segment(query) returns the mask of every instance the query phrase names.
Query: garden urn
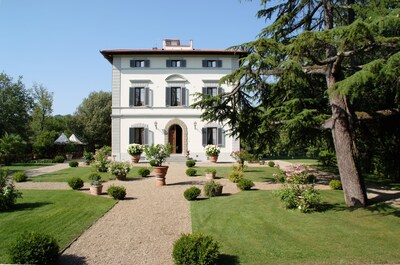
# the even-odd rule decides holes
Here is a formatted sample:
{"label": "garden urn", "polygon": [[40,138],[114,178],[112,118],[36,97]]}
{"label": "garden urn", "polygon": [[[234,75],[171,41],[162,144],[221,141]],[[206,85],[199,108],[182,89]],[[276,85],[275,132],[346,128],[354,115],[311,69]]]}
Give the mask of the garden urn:
{"label": "garden urn", "polygon": [[213,163],[216,163],[218,159],[218,156],[209,156],[209,161]]}
{"label": "garden urn", "polygon": [[103,185],[95,185],[97,186],[92,185],[91,187],[90,185],[90,193],[93,195],[101,195],[102,193],[102,191]]}
{"label": "garden urn", "polygon": [[140,159],[141,154],[135,154],[133,155],[132,155],[131,159],[132,163],[138,163]]}
{"label": "garden urn", "polygon": [[153,174],[155,175],[156,179],[156,186],[162,186],[166,185],[165,178],[166,175],[168,170],[169,166],[154,166],[153,169]]}

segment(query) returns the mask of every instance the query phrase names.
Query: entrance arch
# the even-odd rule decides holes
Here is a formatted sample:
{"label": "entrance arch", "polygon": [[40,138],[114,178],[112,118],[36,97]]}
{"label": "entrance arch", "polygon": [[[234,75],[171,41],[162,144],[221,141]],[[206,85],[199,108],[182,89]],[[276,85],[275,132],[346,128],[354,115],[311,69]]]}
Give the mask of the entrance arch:
{"label": "entrance arch", "polygon": [[[179,119],[172,119],[166,124],[165,129],[165,138],[164,143],[166,144],[170,143],[174,150],[174,145],[178,147],[177,150],[173,151],[173,153],[186,155],[188,150],[188,132],[186,124],[181,120]],[[177,143],[173,144],[174,136],[170,134],[172,134],[175,134],[175,140]]]}

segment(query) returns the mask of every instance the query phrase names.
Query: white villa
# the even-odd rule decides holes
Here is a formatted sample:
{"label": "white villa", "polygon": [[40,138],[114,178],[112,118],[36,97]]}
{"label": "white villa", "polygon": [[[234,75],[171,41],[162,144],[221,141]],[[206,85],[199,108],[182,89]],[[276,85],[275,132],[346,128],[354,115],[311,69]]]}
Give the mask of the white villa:
{"label": "white villa", "polygon": [[128,143],[136,143],[148,145],[155,144],[171,144],[173,148],[172,159],[183,159],[189,154],[194,159],[201,161],[208,160],[203,149],[208,144],[216,144],[220,146],[221,150],[218,161],[233,161],[229,153],[240,149],[239,139],[235,139],[225,134],[225,129],[221,124],[204,122],[200,118],[201,110],[189,107],[194,101],[194,93],[198,92],[215,95],[224,91],[228,91],[233,88],[219,83],[220,79],[239,67],[238,59],[247,53],[243,51],[223,50],[206,50],[194,49],[192,41],[187,45],[181,45],[179,40],[168,39],[163,41],[163,48],[141,49],[126,49],[102,50],[101,54],[112,64],[112,154],[115,160],[131,160],[127,150]]}

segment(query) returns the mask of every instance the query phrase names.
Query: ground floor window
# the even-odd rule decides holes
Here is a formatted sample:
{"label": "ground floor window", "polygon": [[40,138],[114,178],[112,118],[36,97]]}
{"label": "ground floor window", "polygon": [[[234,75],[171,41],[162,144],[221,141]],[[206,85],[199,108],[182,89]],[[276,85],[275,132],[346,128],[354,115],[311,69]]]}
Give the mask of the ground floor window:
{"label": "ground floor window", "polygon": [[202,129],[202,142],[203,146],[210,145],[217,145],[222,146],[223,142],[223,135],[222,128],[214,127],[208,127]]}
{"label": "ground floor window", "polygon": [[140,127],[136,127],[134,128],[130,128],[129,137],[129,143],[131,144],[133,143],[145,145],[148,144],[148,131],[146,128]]}

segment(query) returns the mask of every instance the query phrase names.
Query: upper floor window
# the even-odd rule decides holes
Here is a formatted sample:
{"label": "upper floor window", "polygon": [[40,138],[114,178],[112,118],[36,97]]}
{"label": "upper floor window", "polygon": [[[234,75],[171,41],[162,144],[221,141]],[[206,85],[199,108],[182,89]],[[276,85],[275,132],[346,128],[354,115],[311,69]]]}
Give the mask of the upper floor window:
{"label": "upper floor window", "polygon": [[166,67],[172,67],[179,68],[186,67],[186,60],[167,60],[166,63]]}
{"label": "upper floor window", "polygon": [[130,60],[130,67],[135,68],[146,67],[150,67],[150,61],[148,60]]}
{"label": "upper floor window", "polygon": [[215,68],[219,67],[218,68],[222,67],[222,60],[203,60],[202,63],[202,67]]}
{"label": "upper floor window", "polygon": [[215,145],[222,146],[223,144],[223,133],[222,128],[214,127],[205,127],[207,128],[202,128],[202,144],[203,146],[210,145]]}
{"label": "upper floor window", "polygon": [[130,87],[129,96],[129,105],[132,106],[148,106],[149,104],[149,88],[147,87]]}
{"label": "upper floor window", "polygon": [[187,89],[184,87],[167,87],[166,90],[166,106],[187,106]]}

